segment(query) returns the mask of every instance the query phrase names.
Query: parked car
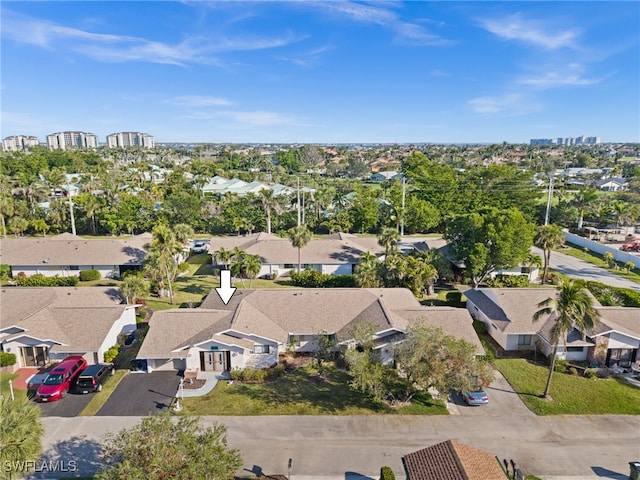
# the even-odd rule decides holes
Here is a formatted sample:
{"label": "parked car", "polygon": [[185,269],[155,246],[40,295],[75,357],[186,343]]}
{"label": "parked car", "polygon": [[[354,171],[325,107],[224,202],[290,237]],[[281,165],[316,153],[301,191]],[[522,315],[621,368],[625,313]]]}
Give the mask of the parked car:
{"label": "parked car", "polygon": [[192,249],[194,253],[199,254],[207,252],[208,248],[207,244],[202,241],[198,241],[194,243],[193,249]]}
{"label": "parked car", "polygon": [[470,391],[463,394],[463,398],[467,404],[472,406],[485,405],[489,403],[489,398],[487,394],[484,390],[476,390],[474,391]]}
{"label": "parked car", "polygon": [[86,360],[80,356],[68,356],[52,369],[39,387],[36,393],[36,400],[42,402],[49,402],[58,400],[64,397],[68,392],[74,388],[79,375],[87,366]]}
{"label": "parked car", "polygon": [[102,391],[103,384],[109,377],[115,373],[114,364],[97,364],[88,366],[79,376],[77,382],[75,391],[78,393],[83,393],[98,392]]}

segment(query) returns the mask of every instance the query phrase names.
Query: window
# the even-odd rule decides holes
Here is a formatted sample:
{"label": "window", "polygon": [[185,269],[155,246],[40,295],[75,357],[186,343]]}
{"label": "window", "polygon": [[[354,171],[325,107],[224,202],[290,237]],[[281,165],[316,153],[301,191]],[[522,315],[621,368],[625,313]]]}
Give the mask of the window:
{"label": "window", "polygon": [[569,352],[583,352],[583,347],[579,347],[573,346],[574,347],[569,346],[566,351]]}
{"label": "window", "polygon": [[531,345],[531,343],[532,335],[519,335],[518,338],[518,345]]}
{"label": "window", "polygon": [[254,348],[253,353],[256,354],[266,354],[270,353],[270,346],[268,345],[255,345]]}
{"label": "window", "polygon": [[289,269],[293,268],[297,268],[297,264],[284,264],[284,268],[288,268]]}
{"label": "window", "polygon": [[531,273],[531,270],[529,266],[522,266],[520,270],[520,273],[523,274],[527,274]]}
{"label": "window", "polygon": [[70,267],[69,265],[69,270],[74,271],[79,271],[79,266],[77,265],[71,265]]}

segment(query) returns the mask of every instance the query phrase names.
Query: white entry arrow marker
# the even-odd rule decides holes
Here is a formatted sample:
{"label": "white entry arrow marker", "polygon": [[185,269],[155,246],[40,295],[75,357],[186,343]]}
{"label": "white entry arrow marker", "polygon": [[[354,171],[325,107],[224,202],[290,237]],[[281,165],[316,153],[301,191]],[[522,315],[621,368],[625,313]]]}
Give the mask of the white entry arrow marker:
{"label": "white entry arrow marker", "polygon": [[230,270],[220,270],[220,288],[215,289],[221,299],[225,305],[229,302],[236,290],[236,288],[231,286],[231,274]]}

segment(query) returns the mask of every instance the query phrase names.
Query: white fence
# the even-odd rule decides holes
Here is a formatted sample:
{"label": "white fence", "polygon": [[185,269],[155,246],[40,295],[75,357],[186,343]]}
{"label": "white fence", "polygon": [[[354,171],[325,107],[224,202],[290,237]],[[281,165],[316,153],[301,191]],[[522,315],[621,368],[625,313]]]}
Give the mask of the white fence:
{"label": "white fence", "polygon": [[583,248],[588,248],[589,250],[602,255],[606,252],[611,252],[615,260],[624,264],[629,261],[633,263],[638,268],[640,268],[640,255],[619,250],[619,247],[614,247],[596,242],[572,233],[565,232],[565,241]]}

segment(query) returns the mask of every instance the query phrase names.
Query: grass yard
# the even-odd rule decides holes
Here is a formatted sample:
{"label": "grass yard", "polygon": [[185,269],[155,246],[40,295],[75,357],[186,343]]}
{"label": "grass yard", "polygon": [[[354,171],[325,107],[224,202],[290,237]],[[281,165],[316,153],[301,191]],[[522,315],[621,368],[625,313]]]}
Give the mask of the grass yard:
{"label": "grass yard", "polygon": [[[0,394],[9,396],[10,394],[9,384],[9,380],[15,380],[19,375],[15,373],[4,372],[0,372]],[[18,392],[18,391],[22,392],[25,390],[19,390],[14,388],[14,394]]]}
{"label": "grass yard", "polygon": [[576,414],[584,415],[593,414],[615,414],[640,415],[640,389],[621,380],[613,378],[603,379],[590,379],[580,376],[576,376],[555,372],[551,382],[550,394],[553,400],[548,401],[538,396],[543,392],[548,373],[546,366],[535,365],[523,359],[495,359],[493,363],[520,396],[527,407],[537,415]]}
{"label": "grass yard", "polygon": [[330,365],[325,365],[327,381],[318,381],[315,376],[315,369],[311,366],[300,368],[276,381],[259,384],[230,384],[225,381],[220,381],[212,392],[202,397],[185,398],[183,404],[183,414],[190,415],[353,415],[388,414],[446,415],[447,411],[442,401],[433,400],[427,395],[416,397],[411,405],[394,409],[383,403],[376,402],[369,397],[348,387],[349,374]]}

